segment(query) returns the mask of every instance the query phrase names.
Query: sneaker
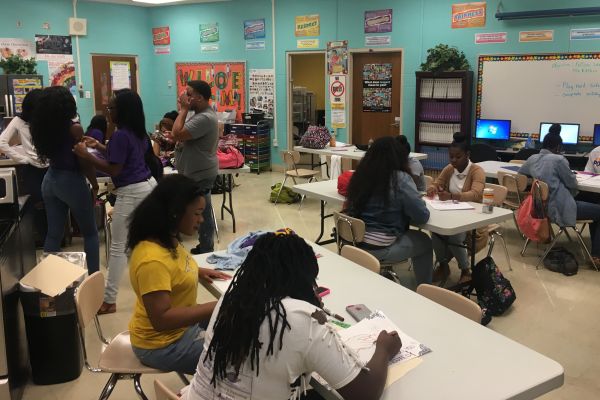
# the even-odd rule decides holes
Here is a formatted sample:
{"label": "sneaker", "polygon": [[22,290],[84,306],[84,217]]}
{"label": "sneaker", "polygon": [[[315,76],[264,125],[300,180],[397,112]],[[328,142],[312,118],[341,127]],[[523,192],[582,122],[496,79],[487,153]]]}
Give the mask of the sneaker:
{"label": "sneaker", "polygon": [[211,252],[214,250],[208,250],[202,247],[200,243],[190,250],[190,254],[197,255]]}
{"label": "sneaker", "polygon": [[446,281],[450,275],[450,269],[448,264],[446,263],[439,263],[437,267],[434,271],[433,273],[432,282],[440,282],[440,286],[442,286],[443,287],[446,282]]}
{"label": "sneaker", "polygon": [[98,315],[116,313],[116,304],[112,304],[104,302],[103,302],[100,308],[97,312]]}

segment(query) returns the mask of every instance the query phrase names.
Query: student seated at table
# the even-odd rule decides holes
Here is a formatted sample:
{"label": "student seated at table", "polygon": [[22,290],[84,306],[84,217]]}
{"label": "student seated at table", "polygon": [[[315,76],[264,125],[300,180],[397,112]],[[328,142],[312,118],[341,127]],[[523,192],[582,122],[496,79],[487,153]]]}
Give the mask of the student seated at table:
{"label": "student seated at table", "polygon": [[[416,159],[409,156],[409,167],[411,175],[417,187],[417,190],[421,192],[425,192],[427,188],[426,189],[426,184],[423,166],[420,161]],[[407,139],[405,135],[400,135],[395,137],[400,143],[404,148],[408,155],[411,151],[411,146]]]}
{"label": "student seated at table", "polygon": [[349,215],[364,221],[366,226],[366,233],[363,241],[359,246],[372,254],[381,261],[390,262],[400,262],[411,258],[417,284],[431,283],[432,271],[432,248],[431,239],[423,232],[409,229],[410,224],[423,224],[429,220],[429,211],[421,197],[412,178],[408,163],[408,154],[397,139],[390,136],[377,139],[367,151],[351,178],[349,185],[345,212]]}
{"label": "student seated at table", "polygon": [[322,304],[315,292],[319,267],[314,251],[303,239],[287,228],[259,237],[245,260],[235,275],[231,284],[216,306],[205,336],[204,350],[190,386],[184,390],[183,400],[218,399],[299,399],[313,372],[317,373],[347,400],[379,399],[385,385],[389,360],[400,350],[401,342],[396,332],[381,331],[378,336],[374,355],[365,366],[356,355],[343,345],[335,327],[327,322],[327,317],[321,309]]}
{"label": "student seated at table", "polygon": [[578,201],[573,198],[577,193],[577,183],[576,176],[571,170],[567,159],[561,155],[563,141],[560,135],[550,133],[545,136],[540,153],[532,156],[520,168],[519,173],[538,179],[546,183],[549,187],[548,210],[548,216],[552,222],[562,227],[571,227],[576,225],[576,220],[593,220],[594,222],[589,225],[592,244],[591,253],[595,263],[600,265],[600,205],[582,201]]}
{"label": "student seated at table", "polygon": [[154,152],[157,157],[171,158],[176,144],[169,138],[175,121],[179,113],[176,111],[170,111],[164,115],[158,125],[158,131],[151,136],[153,149]]}
{"label": "student seated at table", "polygon": [[596,174],[600,174],[600,146],[598,146],[593,149],[589,154],[588,161],[585,167],[585,171],[588,172]]}
{"label": "student seated at table", "polygon": [[[451,200],[465,202],[481,202],[485,183],[485,174],[482,168],[470,161],[470,147],[467,139],[462,133],[455,133],[449,149],[450,164],[445,167],[437,178],[427,190],[427,195],[431,197],[437,194],[440,200]],[[455,256],[461,271],[459,283],[471,280],[470,264],[467,250],[464,246],[466,240],[467,232],[448,236],[435,234],[432,235],[433,248],[438,262],[438,267],[434,273],[433,281],[440,281],[445,282],[450,274],[449,261]]]}
{"label": "student seated at table", "polygon": [[136,296],[136,302],[129,326],[133,351],[143,364],[158,369],[193,374],[203,348],[202,329],[210,319],[216,302],[196,304],[198,280],[229,279],[228,275],[209,269],[199,268],[189,252],[181,244],[181,234],[194,235],[202,219],[205,201],[193,180],[182,175],[170,175],[161,180],[156,187],[139,205],[133,213],[129,228],[128,247],[131,251],[129,266],[130,281]]}

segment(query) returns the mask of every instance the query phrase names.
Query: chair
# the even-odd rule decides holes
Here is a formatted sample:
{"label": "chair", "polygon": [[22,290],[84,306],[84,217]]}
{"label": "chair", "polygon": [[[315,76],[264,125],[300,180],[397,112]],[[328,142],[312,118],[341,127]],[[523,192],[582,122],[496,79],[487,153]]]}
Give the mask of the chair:
{"label": "chair", "polygon": [[366,251],[351,245],[344,245],[341,250],[341,256],[349,260],[354,262],[359,265],[376,273],[379,274],[381,270],[380,262],[376,257]]}
{"label": "chair", "polygon": [[433,177],[432,177],[428,175],[424,175],[426,186],[426,188],[428,188],[432,185],[434,181]]}
{"label": "chair", "polygon": [[512,159],[514,160],[510,160],[509,163],[519,165],[523,165],[526,161],[527,160],[522,160]]}
{"label": "chair", "polygon": [[[141,387],[140,379],[142,374],[157,374],[169,372],[148,367],[142,364],[132,350],[129,331],[122,332],[110,341],[104,337],[97,316],[97,312],[103,302],[104,290],[104,276],[99,272],[95,272],[84,280],[75,291],[75,301],[77,312],[79,334],[83,349],[84,361],[87,369],[92,372],[111,373],[110,377],[100,395],[100,400],[108,399],[118,381],[125,379],[133,379],[134,389],[141,399],[148,400]],[[84,331],[93,320],[100,340],[106,345],[98,362],[98,367],[92,367],[88,361]],[[180,375],[185,382],[185,378]]]}
{"label": "chair", "polygon": [[479,305],[471,300],[453,291],[436,286],[427,284],[420,284],[416,290],[417,293],[463,316],[477,323],[481,323],[482,311]]}
{"label": "chair", "polygon": [[[498,224],[492,224],[488,225],[486,231],[489,237],[489,243],[488,256],[491,256],[495,242],[496,238],[500,238],[502,243],[510,272],[512,269],[510,258],[504,237],[500,231],[501,226]],[[485,189],[494,189],[494,200],[493,205],[496,207],[500,207],[504,204],[506,197],[508,191],[506,187],[500,185],[485,183]]]}
{"label": "chair", "polygon": [[498,159],[497,153],[495,148],[488,144],[484,143],[478,143],[471,145],[470,158],[473,163],[477,163],[485,161],[497,161]]}
{"label": "chair", "polygon": [[[286,151],[281,153],[285,164],[284,179],[282,183],[279,191],[275,200],[274,204],[277,204],[280,194],[288,178],[291,177],[294,183],[297,184],[296,178],[300,178],[307,179],[309,183],[316,179],[316,175],[318,175],[319,171],[308,169],[301,169],[297,168],[297,165],[300,161],[300,153],[296,151]],[[304,196],[303,196],[299,207],[301,207]]]}
{"label": "chair", "polygon": [[154,385],[156,400],[180,400],[180,398],[177,394],[173,392],[163,384],[160,380],[156,379],[154,381]]}
{"label": "chair", "polygon": [[[559,231],[555,235],[551,227],[550,232],[552,241],[546,248],[543,255],[539,259],[536,265],[536,269],[539,269],[540,265],[555,245],[560,237],[564,232],[571,241],[571,238],[568,233],[568,229],[571,229],[575,234],[579,241],[581,248],[586,256],[588,257],[596,271],[599,271],[599,267],[596,264],[591,254],[582,237],[582,233],[587,225],[592,223],[592,220],[577,220],[575,226],[571,226],[565,227],[559,226]],[[538,180],[539,184],[540,190],[532,190],[534,198],[534,200],[539,197],[546,203],[549,193],[549,186],[544,182]],[[521,252],[521,256],[523,256],[530,241],[528,237]],[[577,224],[581,224],[581,228],[577,229]]]}
{"label": "chair", "polygon": [[523,200],[526,195],[525,191],[528,183],[528,177],[522,174],[513,174],[499,170],[497,174],[497,179],[500,185],[505,187],[508,190],[507,195],[503,203],[503,206],[513,211],[513,218],[518,232],[523,236],[518,226],[515,212],[520,206]]}
{"label": "chair", "polygon": [[532,155],[537,154],[541,151],[538,149],[532,149],[522,148],[517,152],[513,158],[513,160],[526,160]]}

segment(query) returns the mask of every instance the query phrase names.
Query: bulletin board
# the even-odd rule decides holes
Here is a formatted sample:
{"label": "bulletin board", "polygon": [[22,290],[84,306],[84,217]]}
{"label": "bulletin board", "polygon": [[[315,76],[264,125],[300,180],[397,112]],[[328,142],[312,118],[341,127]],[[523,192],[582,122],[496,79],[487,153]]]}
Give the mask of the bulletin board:
{"label": "bulletin board", "polygon": [[181,94],[185,88],[188,81],[193,80],[203,80],[209,83],[212,88],[212,100],[215,105],[218,112],[225,111],[237,110],[236,117],[237,122],[242,120],[242,114],[246,109],[246,83],[245,71],[246,67],[245,62],[187,62],[183,63],[176,63],[176,71],[177,95]]}

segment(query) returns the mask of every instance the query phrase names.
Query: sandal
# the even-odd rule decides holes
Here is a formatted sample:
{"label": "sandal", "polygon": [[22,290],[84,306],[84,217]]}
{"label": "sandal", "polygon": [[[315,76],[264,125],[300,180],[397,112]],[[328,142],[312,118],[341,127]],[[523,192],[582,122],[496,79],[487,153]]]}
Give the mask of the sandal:
{"label": "sandal", "polygon": [[440,282],[439,286],[442,287],[444,286],[447,280],[450,275],[450,269],[448,264],[446,263],[439,263],[436,269],[433,271],[432,282]]}
{"label": "sandal", "polygon": [[116,313],[116,304],[112,304],[104,302],[103,302],[97,313],[99,315],[107,314]]}

